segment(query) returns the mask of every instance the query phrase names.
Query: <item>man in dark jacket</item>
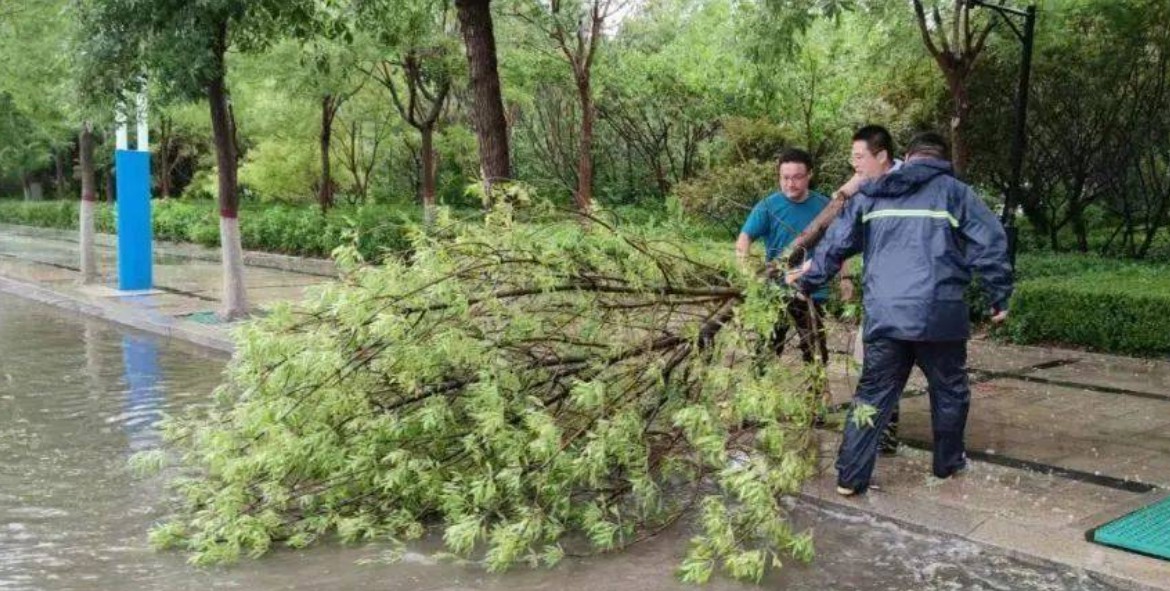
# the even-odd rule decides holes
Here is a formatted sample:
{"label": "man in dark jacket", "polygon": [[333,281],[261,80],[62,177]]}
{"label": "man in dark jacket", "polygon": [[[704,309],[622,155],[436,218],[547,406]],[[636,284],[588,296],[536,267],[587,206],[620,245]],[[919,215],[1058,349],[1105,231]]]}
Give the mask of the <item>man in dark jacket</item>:
{"label": "man in dark jacket", "polygon": [[[966,369],[966,342],[970,335],[969,312],[963,296],[974,272],[979,274],[992,306],[993,322],[1003,322],[1012,290],[1012,277],[1006,251],[1006,236],[1000,223],[969,186],[954,178],[945,141],[938,134],[925,133],[910,142],[905,166],[863,186],[833,223],[809,262],[786,278],[803,293],[813,293],[838,272],[843,260],[862,252],[864,257],[863,291],[865,352],[862,373],[837,460],[839,494],[848,495],[862,493],[869,487],[880,437],[916,363],[928,379],[934,447],[932,472],[944,479],[966,468],[964,437],[970,394]],[[864,404],[876,409],[872,426],[858,424],[852,416]]]}

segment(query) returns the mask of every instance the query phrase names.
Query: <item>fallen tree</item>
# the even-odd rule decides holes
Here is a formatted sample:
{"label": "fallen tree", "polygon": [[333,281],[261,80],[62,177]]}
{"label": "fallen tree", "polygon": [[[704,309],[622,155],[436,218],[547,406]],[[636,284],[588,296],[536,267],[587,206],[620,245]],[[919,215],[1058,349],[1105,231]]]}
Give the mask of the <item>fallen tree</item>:
{"label": "fallen tree", "polygon": [[171,422],[167,434],[180,451],[182,505],[174,517],[151,532],[157,546],[189,549],[198,563],[215,563],[264,554],[276,542],[299,548],[334,532],[344,540],[413,539],[436,523],[449,550],[464,556],[481,551],[487,568],[498,571],[520,562],[554,564],[564,555],[618,549],[646,539],[692,514],[695,533],[679,573],[686,581],[703,582],[716,570],[755,581],[784,557],[811,558],[811,536],[791,530],[780,497],[797,491],[814,472],[816,451],[811,427],[817,403],[807,384],[811,376],[779,366],[758,340],[770,332],[784,293],[737,269],[728,249],[680,245],[649,229],[622,229],[597,216],[581,222],[540,206],[522,222],[505,204],[480,221],[462,224],[440,219],[446,237],[416,233],[411,260],[364,266],[353,248],[338,251],[344,277],[300,304],[281,306],[239,332],[238,347],[212,410]]}

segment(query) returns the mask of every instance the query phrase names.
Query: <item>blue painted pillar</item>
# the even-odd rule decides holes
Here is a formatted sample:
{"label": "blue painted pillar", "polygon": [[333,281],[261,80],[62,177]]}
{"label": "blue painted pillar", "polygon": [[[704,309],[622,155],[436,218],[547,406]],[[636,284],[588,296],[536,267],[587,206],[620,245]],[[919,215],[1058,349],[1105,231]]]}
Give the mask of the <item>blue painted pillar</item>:
{"label": "blue painted pillar", "polygon": [[152,288],[152,263],[151,184],[150,151],[118,149],[115,154],[117,200],[116,200],[118,244],[117,248],[118,286],[120,290],[147,290]]}

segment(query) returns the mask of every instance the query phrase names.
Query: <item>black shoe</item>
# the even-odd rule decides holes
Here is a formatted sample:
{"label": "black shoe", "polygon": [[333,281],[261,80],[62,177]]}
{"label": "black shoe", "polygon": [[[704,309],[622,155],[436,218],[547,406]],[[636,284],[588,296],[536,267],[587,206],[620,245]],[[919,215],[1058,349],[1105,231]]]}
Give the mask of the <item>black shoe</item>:
{"label": "black shoe", "polygon": [[948,472],[944,474],[940,474],[934,471],[934,477],[941,479],[947,479],[965,474],[969,469],[969,464],[964,457],[963,462],[958,466],[952,469]]}
{"label": "black shoe", "polygon": [[900,447],[900,443],[896,436],[896,433],[889,429],[880,433],[878,446],[879,452],[882,456],[892,456],[896,455]]}
{"label": "black shoe", "polygon": [[836,492],[843,497],[851,497],[865,494],[869,491],[880,491],[881,487],[877,484],[871,483],[862,487],[852,487],[839,483],[836,485]]}

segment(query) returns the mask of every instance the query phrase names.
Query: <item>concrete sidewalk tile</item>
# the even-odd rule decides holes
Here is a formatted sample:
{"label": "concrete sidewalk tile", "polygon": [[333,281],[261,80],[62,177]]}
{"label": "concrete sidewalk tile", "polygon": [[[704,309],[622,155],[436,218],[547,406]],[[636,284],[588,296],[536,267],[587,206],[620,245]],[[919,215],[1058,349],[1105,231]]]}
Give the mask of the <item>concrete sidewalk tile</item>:
{"label": "concrete sidewalk tile", "polygon": [[159,312],[167,314],[171,316],[180,317],[194,313],[207,311],[216,309],[221,305],[217,302],[210,302],[206,300],[177,294],[166,294],[166,296],[159,298],[153,305],[153,309]]}
{"label": "concrete sidewalk tile", "polygon": [[1034,375],[1049,379],[1082,383],[1094,386],[1098,386],[1158,394],[1170,394],[1170,363],[1148,360],[1113,358],[1106,360],[1092,358],[1077,364],[1036,371]]}
{"label": "concrete sidewalk tile", "polygon": [[973,397],[973,405],[987,401],[993,401],[998,405],[1004,408],[1011,408],[1033,404],[1049,397],[1050,393],[1042,389],[1040,385],[1020,380],[1005,378],[996,378],[989,381],[972,385]]}
{"label": "concrete sidewalk tile", "polygon": [[1092,473],[1115,475],[1130,471],[1143,465],[1149,466],[1160,453],[1127,444],[1104,440],[1086,440],[1086,446],[1075,453],[1060,460],[1061,467]]}
{"label": "concrete sidewalk tile", "polygon": [[998,548],[1018,557],[1034,557],[1064,565],[1070,568],[1088,570],[1104,574],[1114,580],[1131,588],[1164,590],[1170,588],[1170,563],[1150,558],[1142,557],[1091,543],[1085,540],[1081,531],[1068,528],[1048,528],[1022,524],[998,518],[992,518],[981,524],[970,534],[970,539]]}
{"label": "concrete sidewalk tile", "polygon": [[271,302],[291,300],[295,301],[303,299],[306,289],[310,286],[281,286],[277,287],[258,288],[248,287],[248,293],[249,299],[259,305]]}
{"label": "concrete sidewalk tile", "polygon": [[1082,357],[1080,353],[1064,350],[1030,347],[1005,347],[1000,344],[987,341],[973,340],[968,347],[968,367],[988,371],[1002,372],[1007,371],[1020,371],[1039,364],[1064,359],[1078,359]]}
{"label": "concrete sidewalk tile", "polygon": [[1170,455],[1170,427],[1157,427],[1150,430],[1142,432],[1134,436],[1131,443],[1136,446],[1163,452]]}
{"label": "concrete sidewalk tile", "polygon": [[1103,507],[1100,511],[1085,515],[1075,523],[1069,525],[1073,528],[1088,531],[1124,516],[1141,508],[1170,497],[1170,492],[1163,490],[1157,490],[1142,494],[1128,493],[1102,487],[1096,487],[1089,493],[1101,499]]}
{"label": "concrete sidewalk tile", "polygon": [[1143,399],[1139,409],[1120,416],[1111,417],[1102,412],[1094,414],[1100,415],[1092,423],[1092,429],[1099,433],[1107,435],[1121,435],[1126,437],[1153,430],[1164,430],[1170,427],[1170,401],[1164,402]]}
{"label": "concrete sidewalk tile", "polygon": [[1163,452],[1157,452],[1152,455],[1143,458],[1132,464],[1127,465],[1122,468],[1122,473],[1133,473],[1134,479],[1164,488],[1170,489],[1170,454]]}
{"label": "concrete sidewalk tile", "polygon": [[848,507],[886,518],[921,529],[961,536],[967,536],[989,517],[981,513],[932,503],[923,503],[919,500],[885,490],[872,490],[863,495],[852,497],[842,497],[836,493],[835,476],[826,475],[805,486],[803,494],[828,505]]}

